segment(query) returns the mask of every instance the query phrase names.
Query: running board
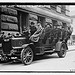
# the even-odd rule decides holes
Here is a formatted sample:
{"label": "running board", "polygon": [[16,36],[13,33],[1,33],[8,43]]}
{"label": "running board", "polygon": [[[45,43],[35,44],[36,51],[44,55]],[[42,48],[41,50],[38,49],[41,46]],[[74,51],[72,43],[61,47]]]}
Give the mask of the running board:
{"label": "running board", "polygon": [[42,53],[36,53],[36,55],[42,55],[46,53],[52,53],[56,50],[54,49],[52,50],[45,51]]}

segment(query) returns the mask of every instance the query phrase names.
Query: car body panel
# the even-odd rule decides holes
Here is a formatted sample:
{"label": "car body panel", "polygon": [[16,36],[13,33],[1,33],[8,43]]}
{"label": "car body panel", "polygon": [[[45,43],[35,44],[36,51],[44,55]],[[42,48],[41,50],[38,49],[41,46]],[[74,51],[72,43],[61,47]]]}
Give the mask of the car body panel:
{"label": "car body panel", "polygon": [[[3,53],[6,54],[11,54],[11,49],[13,53],[14,52],[21,51],[19,52],[20,54],[22,49],[28,47],[26,46],[30,46],[35,53],[36,55],[38,52],[38,56],[39,54],[43,54],[47,52],[52,52],[53,53],[55,51],[59,51],[60,50],[60,46],[64,39],[63,38],[61,42],[60,38],[62,38],[61,35],[62,29],[57,28],[53,29],[54,28],[47,28],[49,29],[44,29],[44,30],[40,37],[39,38],[38,42],[34,42],[27,38],[23,36],[22,38],[22,36],[20,37],[12,38],[8,40],[4,41],[3,42]],[[14,51],[15,50],[17,51]]]}

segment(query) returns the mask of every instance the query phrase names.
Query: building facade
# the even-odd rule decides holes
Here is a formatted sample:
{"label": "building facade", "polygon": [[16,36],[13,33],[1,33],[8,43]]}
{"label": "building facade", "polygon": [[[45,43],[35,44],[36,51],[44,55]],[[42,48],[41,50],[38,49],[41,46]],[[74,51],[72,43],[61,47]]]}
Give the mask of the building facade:
{"label": "building facade", "polygon": [[73,43],[74,42],[75,44],[75,15],[71,16],[71,25],[73,28],[73,32],[71,38]]}
{"label": "building facade", "polygon": [[0,30],[1,32],[5,32],[6,36],[8,33],[14,33],[12,34],[21,33],[23,32],[25,27],[28,28],[31,22],[34,22],[36,26],[37,22],[40,22],[43,27],[45,27],[46,23],[51,24],[52,24],[53,27],[59,27],[61,28],[62,26],[66,28],[68,27],[66,26],[70,26],[71,22],[71,20],[69,14],[70,10],[69,12],[69,6],[67,5],[40,5],[42,6],[38,5],[33,5],[35,6],[29,5],[15,5],[14,7],[10,7],[8,6],[4,7],[0,7]]}

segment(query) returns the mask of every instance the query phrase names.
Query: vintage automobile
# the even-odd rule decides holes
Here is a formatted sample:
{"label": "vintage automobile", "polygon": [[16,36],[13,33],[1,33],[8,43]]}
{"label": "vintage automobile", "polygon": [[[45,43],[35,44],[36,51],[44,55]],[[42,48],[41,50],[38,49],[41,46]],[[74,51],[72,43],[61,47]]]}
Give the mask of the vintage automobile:
{"label": "vintage automobile", "polygon": [[[24,36],[17,37],[11,38],[7,38],[3,39],[2,46],[2,48],[4,49],[0,50],[1,57],[1,61],[6,61],[11,59],[11,57],[18,57],[16,58],[21,59],[22,63],[26,65],[27,65],[31,64],[36,55],[40,55],[49,54],[57,53],[60,58],[62,58],[66,56],[66,52],[68,49],[66,40],[68,40],[66,36],[67,36],[67,35],[66,31],[58,28],[47,28],[43,29],[40,35],[41,36],[34,37],[36,36],[31,37],[33,38],[32,40],[30,36],[29,38],[27,38]],[[39,32],[35,33],[38,34],[39,34]],[[38,37],[40,38],[37,38]]]}

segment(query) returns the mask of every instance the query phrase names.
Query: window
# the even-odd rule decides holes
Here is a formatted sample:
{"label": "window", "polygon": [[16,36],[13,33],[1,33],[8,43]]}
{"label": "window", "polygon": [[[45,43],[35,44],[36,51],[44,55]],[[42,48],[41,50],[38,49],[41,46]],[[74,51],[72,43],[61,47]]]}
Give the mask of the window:
{"label": "window", "polygon": [[1,28],[2,30],[6,30],[10,31],[8,30],[18,31],[18,27],[17,23],[18,23],[17,17],[9,16],[10,15],[1,14]]}
{"label": "window", "polygon": [[69,15],[70,11],[69,10],[69,5],[66,5],[66,15],[70,16]]}
{"label": "window", "polygon": [[45,8],[50,9],[50,5],[45,5]]}
{"label": "window", "polygon": [[57,5],[57,11],[61,13],[61,6],[59,5]]}
{"label": "window", "polygon": [[61,5],[61,12],[62,14],[66,14],[66,6],[65,5]]}
{"label": "window", "polygon": [[50,5],[51,9],[56,10],[57,10],[57,5]]}

